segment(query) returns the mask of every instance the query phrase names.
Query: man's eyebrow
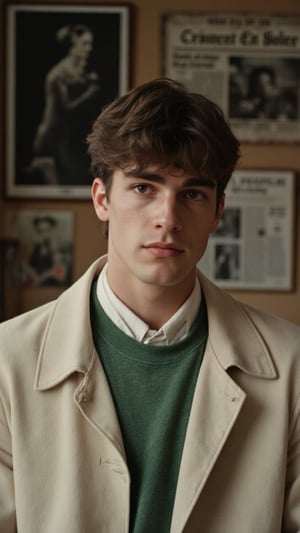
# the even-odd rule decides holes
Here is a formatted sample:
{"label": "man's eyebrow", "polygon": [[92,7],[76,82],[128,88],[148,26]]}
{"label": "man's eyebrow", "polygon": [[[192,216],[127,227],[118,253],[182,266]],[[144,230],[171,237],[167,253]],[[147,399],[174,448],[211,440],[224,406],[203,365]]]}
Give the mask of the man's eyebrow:
{"label": "man's eyebrow", "polygon": [[161,175],[157,173],[152,172],[145,170],[135,169],[131,169],[127,171],[124,171],[124,176],[130,178],[134,177],[139,178],[145,179],[151,181],[160,183],[165,181],[164,177]]}
{"label": "man's eyebrow", "polygon": [[[165,177],[161,174],[150,171],[137,169],[131,169],[124,172],[124,176],[130,178],[135,177],[158,183],[162,183],[165,181]],[[216,183],[213,179],[206,177],[189,177],[184,181],[183,186],[186,187],[193,187],[197,186],[199,187],[204,186],[213,189],[216,187]]]}
{"label": "man's eyebrow", "polygon": [[186,187],[201,186],[207,187],[213,189],[216,187],[216,181],[210,178],[206,177],[194,177],[196,178],[190,177],[192,178],[188,178],[184,183],[185,188]]}

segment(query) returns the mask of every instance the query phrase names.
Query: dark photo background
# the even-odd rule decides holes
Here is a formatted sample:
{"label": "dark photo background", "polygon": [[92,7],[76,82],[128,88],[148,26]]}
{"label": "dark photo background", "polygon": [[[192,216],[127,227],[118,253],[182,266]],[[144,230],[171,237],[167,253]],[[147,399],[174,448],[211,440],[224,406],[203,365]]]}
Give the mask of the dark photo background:
{"label": "dark photo background", "polygon": [[91,31],[93,35],[93,45],[88,61],[90,70],[97,74],[99,85],[99,91],[77,113],[76,120],[69,125],[77,130],[73,132],[78,142],[77,151],[73,154],[78,163],[74,166],[75,172],[68,176],[64,176],[65,185],[89,185],[90,181],[85,142],[85,138],[93,121],[105,105],[121,93],[120,64],[120,13],[98,12],[96,7],[94,12],[51,11],[47,7],[34,11],[22,11],[21,7],[16,14],[15,97],[15,185],[40,185],[38,173],[29,168],[34,156],[33,149],[33,142],[44,112],[45,102],[45,81],[47,74],[52,67],[62,59],[64,52],[60,43],[56,39],[56,32],[65,25],[86,25]]}

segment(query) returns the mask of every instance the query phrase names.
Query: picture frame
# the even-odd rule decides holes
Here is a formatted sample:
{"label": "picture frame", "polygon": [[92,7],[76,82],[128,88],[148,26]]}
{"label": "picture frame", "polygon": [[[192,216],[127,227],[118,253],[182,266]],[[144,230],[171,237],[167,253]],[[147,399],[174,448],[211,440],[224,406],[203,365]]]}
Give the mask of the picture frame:
{"label": "picture frame", "polygon": [[14,267],[14,276],[18,287],[31,289],[40,288],[59,288],[64,289],[71,285],[73,278],[74,228],[75,219],[73,211],[62,209],[40,209],[33,209],[10,210],[6,214],[5,222],[10,241],[18,243],[19,254]]}
{"label": "picture frame", "polygon": [[130,81],[130,4],[115,5],[25,4],[6,4],[6,96],[5,193],[8,198],[70,199],[90,199],[90,185],[89,164],[86,145],[86,137],[94,121],[103,107],[128,90]]}
{"label": "picture frame", "polygon": [[211,280],[224,289],[235,290],[245,290],[289,292],[293,290],[294,284],[294,271],[295,253],[296,171],[288,169],[241,169],[234,172],[225,192],[225,207],[216,232],[210,236],[205,254],[199,263],[199,267]]}

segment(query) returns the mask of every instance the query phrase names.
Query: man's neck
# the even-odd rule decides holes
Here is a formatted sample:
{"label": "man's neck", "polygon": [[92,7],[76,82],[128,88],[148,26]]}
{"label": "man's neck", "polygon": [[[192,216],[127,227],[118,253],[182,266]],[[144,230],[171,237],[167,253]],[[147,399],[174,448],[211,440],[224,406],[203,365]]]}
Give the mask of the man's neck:
{"label": "man's neck", "polygon": [[147,324],[151,329],[156,330],[160,329],[176,312],[188,298],[192,292],[195,284],[195,275],[187,284],[186,280],[181,286],[173,286],[163,287],[151,284],[138,282],[129,284],[125,282],[121,285],[115,282],[114,277],[110,275],[110,271],[108,267],[107,277],[110,287],[115,294],[127,307]]}

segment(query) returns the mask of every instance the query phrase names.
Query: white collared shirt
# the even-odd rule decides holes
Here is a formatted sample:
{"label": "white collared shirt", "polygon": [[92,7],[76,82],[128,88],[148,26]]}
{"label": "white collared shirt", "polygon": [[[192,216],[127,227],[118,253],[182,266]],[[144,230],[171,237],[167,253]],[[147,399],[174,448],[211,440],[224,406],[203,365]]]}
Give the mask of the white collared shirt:
{"label": "white collared shirt", "polygon": [[196,279],[194,288],[190,296],[168,321],[158,330],[151,330],[148,325],[127,307],[115,294],[110,287],[107,278],[107,265],[105,265],[100,274],[97,281],[97,297],[103,309],[108,316],[123,332],[139,341],[147,344],[168,345],[172,344],[181,340],[187,335],[198,312],[201,301],[201,290],[199,280]]}

